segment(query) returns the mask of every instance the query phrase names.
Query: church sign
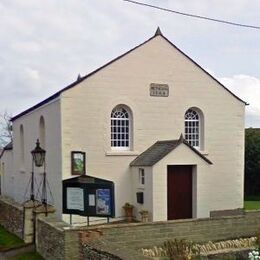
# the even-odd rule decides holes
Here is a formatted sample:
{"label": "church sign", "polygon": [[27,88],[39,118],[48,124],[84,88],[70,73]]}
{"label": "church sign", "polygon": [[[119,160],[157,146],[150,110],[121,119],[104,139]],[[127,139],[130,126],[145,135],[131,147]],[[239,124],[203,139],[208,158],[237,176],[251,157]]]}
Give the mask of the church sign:
{"label": "church sign", "polygon": [[168,97],[169,95],[169,85],[167,84],[161,84],[151,83],[150,86],[150,96],[164,97]]}
{"label": "church sign", "polygon": [[115,213],[114,198],[114,183],[108,180],[101,179],[90,176],[84,175],[74,178],[68,179],[63,181],[63,213],[68,214],[85,216],[106,217],[114,217]]}

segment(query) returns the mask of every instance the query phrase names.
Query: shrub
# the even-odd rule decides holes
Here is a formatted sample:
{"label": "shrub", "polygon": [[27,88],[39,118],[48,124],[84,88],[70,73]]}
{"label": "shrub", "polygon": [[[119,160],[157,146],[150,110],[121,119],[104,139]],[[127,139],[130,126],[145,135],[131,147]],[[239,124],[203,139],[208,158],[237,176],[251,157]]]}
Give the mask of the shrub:
{"label": "shrub", "polygon": [[190,242],[183,239],[179,240],[177,239],[173,239],[175,240],[166,240],[168,241],[164,242],[163,247],[166,252],[167,256],[171,257],[170,258],[170,259],[179,260],[187,260],[191,259],[200,254],[198,247],[197,248],[193,242]]}
{"label": "shrub", "polygon": [[256,247],[259,251],[260,249],[260,229],[257,233],[256,238],[255,245],[256,243]]}
{"label": "shrub", "polygon": [[251,252],[249,252],[248,257],[250,260],[253,260],[260,259],[260,254],[258,250],[254,250]]}
{"label": "shrub", "polygon": [[126,202],[123,207],[124,208],[133,208],[134,206],[128,202]]}
{"label": "shrub", "polygon": [[[224,252],[225,254],[229,251],[235,250],[239,251],[239,249],[244,249],[255,248],[255,252],[257,249],[256,243],[257,237],[252,237],[250,238],[243,238],[231,240],[220,241],[214,242],[210,241],[206,243],[200,244],[196,244],[182,240],[185,243],[182,243],[178,240],[170,240],[171,242],[168,241],[164,243],[164,246],[159,247],[155,246],[151,248],[142,249],[144,256],[151,257],[162,257],[162,259],[169,259],[170,256],[172,260],[173,259],[198,259],[202,260],[203,259],[207,259],[207,256],[210,255],[211,259],[219,259],[223,260],[238,259],[248,259],[246,258],[240,257],[239,253],[235,254],[223,255]],[[178,255],[177,258],[175,256],[176,250]],[[241,253],[244,257],[247,253]],[[190,246],[192,250],[187,250]],[[220,253],[223,253],[218,257],[217,255]],[[180,253],[180,251],[184,251],[184,253]],[[190,251],[190,253],[186,253]],[[194,255],[192,255],[194,251]]]}

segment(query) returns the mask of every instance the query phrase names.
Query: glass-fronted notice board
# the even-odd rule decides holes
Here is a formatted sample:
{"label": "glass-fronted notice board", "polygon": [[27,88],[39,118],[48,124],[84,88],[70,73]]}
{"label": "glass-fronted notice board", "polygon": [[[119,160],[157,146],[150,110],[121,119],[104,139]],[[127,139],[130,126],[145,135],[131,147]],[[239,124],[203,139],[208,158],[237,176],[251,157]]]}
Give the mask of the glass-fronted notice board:
{"label": "glass-fronted notice board", "polygon": [[111,181],[97,178],[90,176],[83,175],[81,176],[69,179],[63,181],[63,213],[66,214],[80,215],[85,216],[108,217],[114,217],[115,213],[114,212],[115,205],[114,204],[114,183]]}

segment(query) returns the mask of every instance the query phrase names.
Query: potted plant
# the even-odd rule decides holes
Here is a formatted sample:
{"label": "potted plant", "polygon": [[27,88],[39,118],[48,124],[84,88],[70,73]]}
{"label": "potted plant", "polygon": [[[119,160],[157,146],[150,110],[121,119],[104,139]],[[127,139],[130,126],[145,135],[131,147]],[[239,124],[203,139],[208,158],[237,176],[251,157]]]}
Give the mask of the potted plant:
{"label": "potted plant", "polygon": [[133,220],[133,210],[134,206],[131,204],[127,202],[126,202],[123,207],[123,208],[125,212],[125,216],[127,221],[130,222]]}
{"label": "potted plant", "polygon": [[139,211],[139,212],[141,216],[141,221],[144,222],[148,222],[148,210],[147,209],[143,209]]}

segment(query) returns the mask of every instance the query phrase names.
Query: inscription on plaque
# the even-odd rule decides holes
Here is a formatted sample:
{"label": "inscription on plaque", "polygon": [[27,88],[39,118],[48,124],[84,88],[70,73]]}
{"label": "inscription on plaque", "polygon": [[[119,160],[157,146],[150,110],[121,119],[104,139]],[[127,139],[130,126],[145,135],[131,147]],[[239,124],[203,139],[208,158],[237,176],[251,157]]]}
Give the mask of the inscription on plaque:
{"label": "inscription on plaque", "polygon": [[168,84],[161,84],[151,83],[150,86],[150,96],[164,97],[168,97],[169,95],[169,88]]}

